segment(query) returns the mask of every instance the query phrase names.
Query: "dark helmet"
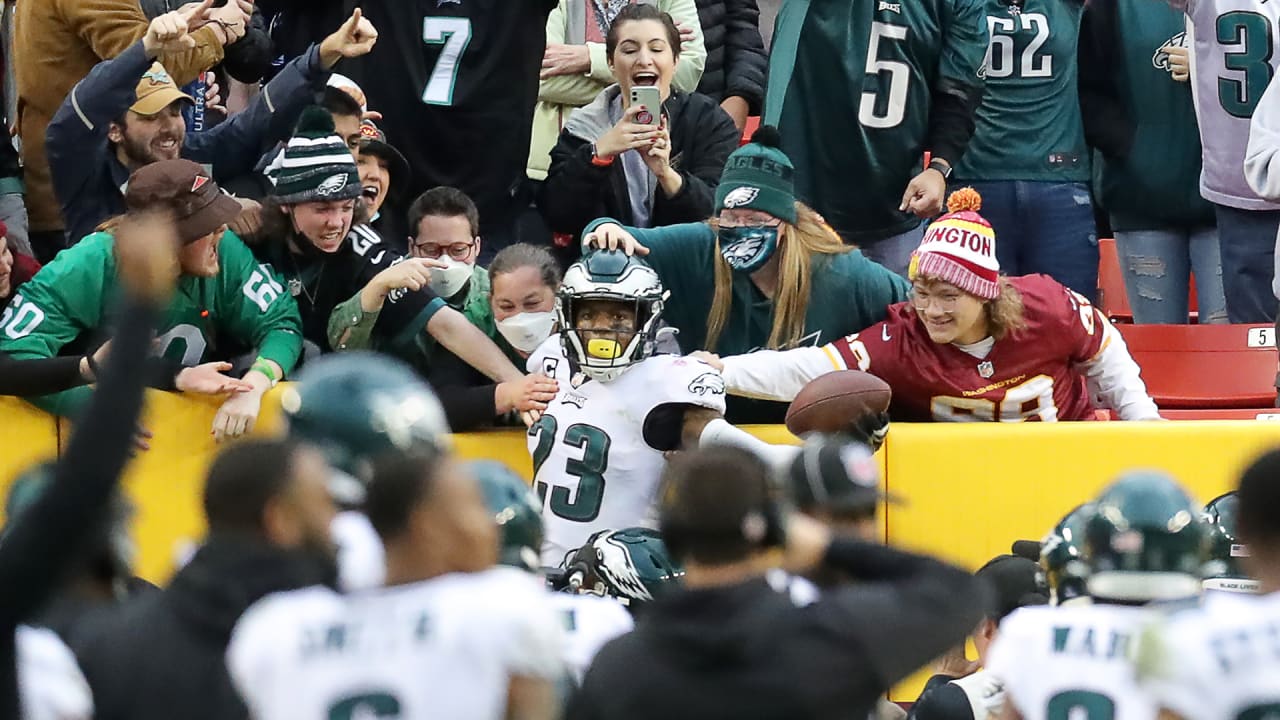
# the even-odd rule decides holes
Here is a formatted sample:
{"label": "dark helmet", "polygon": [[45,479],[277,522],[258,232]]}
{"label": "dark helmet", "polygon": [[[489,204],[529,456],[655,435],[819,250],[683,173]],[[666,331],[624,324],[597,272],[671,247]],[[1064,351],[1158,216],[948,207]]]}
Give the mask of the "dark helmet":
{"label": "dark helmet", "polygon": [[1237,538],[1239,500],[1235,492],[1229,492],[1209,502],[1204,509],[1204,517],[1207,524],[1209,536],[1209,563],[1204,570],[1203,589],[1233,592],[1257,593],[1258,582],[1250,578],[1240,565],[1239,558],[1248,556],[1248,548]]}
{"label": "dark helmet", "polygon": [[433,391],[404,363],[379,353],[351,351],[326,355],[306,365],[294,384],[286,389],[281,399],[282,408],[288,422],[289,435],[318,446],[337,473],[331,486],[336,499],[347,504],[362,502],[364,485],[368,481],[373,458],[382,453],[445,448],[449,429],[443,410]]}
{"label": "dark helmet", "polygon": [[1084,526],[1094,512],[1094,504],[1087,503],[1078,506],[1061,519],[1040,544],[1040,564],[1051,592],[1054,604],[1060,604],[1089,595],[1086,586],[1089,569],[1083,559]]}
{"label": "dark helmet", "polygon": [[1088,519],[1085,529],[1084,556],[1091,572],[1088,582],[1089,594],[1097,599],[1144,601],[1181,599],[1197,595],[1200,589],[1199,573],[1205,560],[1207,535],[1200,508],[1170,476],[1159,471],[1135,471],[1122,476],[1095,500],[1095,513]]}
{"label": "dark helmet", "polygon": [[634,527],[620,530],[604,530],[593,534],[583,546],[569,556],[566,562],[566,576],[572,590],[611,596],[632,607],[652,600],[679,583],[684,574],[684,569],[673,560],[657,530]]}
{"label": "dark helmet", "polygon": [[[617,377],[630,366],[654,354],[659,321],[668,295],[657,273],[643,259],[618,251],[594,250],[588,252],[566,271],[555,301],[555,311],[564,352],[576,370],[596,380],[609,381]],[[623,346],[620,338],[584,341],[574,322],[577,304],[587,300],[604,300],[628,304],[634,308],[636,315],[636,332]]]}
{"label": "dark helmet", "polygon": [[537,572],[544,532],[541,516],[541,505],[528,483],[504,463],[491,460],[472,461],[468,466],[480,484],[488,508],[493,515],[501,533],[500,563]]}

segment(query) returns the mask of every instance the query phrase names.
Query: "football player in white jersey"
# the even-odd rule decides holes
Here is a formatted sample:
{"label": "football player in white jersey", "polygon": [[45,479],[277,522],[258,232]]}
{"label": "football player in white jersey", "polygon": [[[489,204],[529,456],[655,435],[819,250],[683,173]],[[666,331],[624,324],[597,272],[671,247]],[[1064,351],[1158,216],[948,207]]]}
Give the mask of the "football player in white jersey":
{"label": "football player in white jersey", "polygon": [[985,661],[987,670],[1002,681],[1007,695],[1001,718],[1036,720],[1154,720],[1157,716],[1154,701],[1138,687],[1134,662],[1143,628],[1159,611],[1146,605],[1197,598],[1200,588],[1198,573],[1205,557],[1206,532],[1199,509],[1176,482],[1160,472],[1138,471],[1122,476],[1096,499],[1093,513],[1085,523],[1084,558],[1091,571],[1086,584],[1094,602],[1090,605],[1022,608],[1005,619]]}
{"label": "football player in white jersey", "polygon": [[771,446],[726,423],[722,418],[725,408],[724,384],[719,371],[696,359],[654,353],[660,319],[667,294],[654,270],[643,260],[618,251],[593,250],[567,269],[554,306],[560,332],[544,342],[528,359],[528,369],[556,380],[560,390],[527,435],[534,466],[535,488],[544,504],[546,531],[541,563],[555,566],[597,530],[654,525],[653,506],[665,453],[706,443],[743,446],[776,462],[794,456],[794,449]]}
{"label": "football player in white jersey", "polygon": [[375,460],[363,508],[382,540],[386,556],[386,587],[343,594],[321,587],[272,596],[251,607],[236,626],[226,658],[232,679],[256,720],[292,720],[298,718],[448,718],[452,720],[544,719],[558,716],[557,684],[563,676],[561,626],[543,584],[525,571],[494,565],[498,555],[498,531],[475,479],[462,463],[440,451],[426,448],[418,452],[384,454]]}
{"label": "football player in white jersey", "polygon": [[296,382],[285,390],[281,402],[290,437],[301,439],[321,449],[334,471],[329,483],[331,493],[341,509],[330,529],[338,548],[339,584],[344,591],[381,587],[385,572],[382,544],[366,516],[359,510],[375,457],[386,452],[404,452],[437,447],[450,432],[444,412],[432,390],[409,367],[383,354],[352,351],[327,355],[307,363]]}
{"label": "football player in white jersey", "polygon": [[[491,516],[495,519],[500,535],[499,562],[504,565],[520,568],[536,575],[540,574],[539,553],[544,538],[540,504],[527,483],[505,464],[494,461],[484,460],[470,463],[470,468],[479,481]],[[550,600],[556,609],[564,631],[563,658],[574,684],[579,682],[597,651],[610,640],[631,630],[635,624],[622,604],[613,599],[598,596],[549,591]]]}
{"label": "football player in white jersey", "polygon": [[1280,450],[1274,450],[1262,456],[1244,472],[1237,491],[1239,536],[1249,550],[1238,557],[1243,568],[1257,581],[1257,594],[1209,592],[1202,607],[1173,615],[1147,635],[1142,654],[1143,682],[1160,708],[1161,720],[1266,720],[1280,717],[1280,522],[1276,510],[1280,505]]}

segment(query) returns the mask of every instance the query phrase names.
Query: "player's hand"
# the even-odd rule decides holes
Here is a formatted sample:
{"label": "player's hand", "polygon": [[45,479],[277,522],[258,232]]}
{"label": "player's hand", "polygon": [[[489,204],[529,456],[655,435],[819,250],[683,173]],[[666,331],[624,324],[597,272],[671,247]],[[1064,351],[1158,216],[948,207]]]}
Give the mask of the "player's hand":
{"label": "player's hand", "polygon": [[804,573],[819,566],[832,540],[831,530],[820,522],[799,513],[791,512],[786,519],[786,540],[784,548],[783,568],[792,573]]}
{"label": "player's hand", "polygon": [[935,217],[941,212],[946,194],[946,178],[937,170],[925,169],[911,180],[904,193],[899,210],[912,213],[921,218],[929,219]]}
{"label": "player's hand", "polygon": [[883,444],[890,427],[890,417],[886,412],[873,415],[868,415],[849,425],[846,431],[852,438],[869,446],[873,452],[877,451]]}
{"label": "player's hand", "polygon": [[1189,82],[1190,63],[1189,52],[1188,48],[1180,46],[1165,46],[1160,49],[1168,56],[1169,71],[1173,80],[1180,82]]}
{"label": "player's hand", "polygon": [[216,395],[254,391],[254,386],[249,382],[227,376],[222,374],[233,368],[229,362],[211,362],[191,367],[186,367],[179,371],[175,378],[176,389],[185,393]]}
{"label": "player's hand", "polygon": [[256,236],[262,227],[262,205],[258,202],[249,198],[240,198],[235,198],[241,207],[241,213],[227,226],[242,240]]}
{"label": "player's hand", "polygon": [[209,17],[209,21],[216,24],[222,36],[224,46],[231,45],[244,37],[248,30],[253,10],[253,2],[249,0],[229,0],[226,5],[212,10]]}
{"label": "player's hand", "polygon": [[575,45],[556,43],[549,43],[545,50],[540,73],[540,78],[545,79],[558,76],[577,75],[583,75],[590,71],[590,60],[589,51],[586,45]]}
{"label": "player's hand", "polygon": [[180,52],[192,49],[196,44],[195,39],[189,36],[191,32],[210,21],[213,0],[205,0],[199,3],[190,3],[174,11],[162,14],[151,21],[143,37],[144,52],[148,58],[154,58],[165,52]]}
{"label": "player's hand", "polygon": [[643,111],[659,113],[661,108],[646,108],[641,105],[632,105],[626,109],[618,123],[598,139],[595,144],[596,152],[599,157],[614,157],[630,149],[649,148],[657,137],[660,129],[659,125],[640,124],[635,121],[636,115]]}
{"label": "player's hand", "polygon": [[371,53],[379,34],[370,21],[364,18],[360,8],[356,8],[340,28],[322,41],[319,49],[321,61],[326,68],[332,68],[340,59],[359,57]]}
{"label": "player's hand", "polygon": [[584,240],[587,246],[599,249],[614,250],[622,250],[627,256],[636,255],[642,256],[649,254],[649,249],[640,243],[620,225],[613,223],[606,223],[599,226],[585,236]]}
{"label": "player's hand", "polygon": [[954,678],[961,678],[969,676],[981,668],[981,662],[977,660],[970,660],[966,657],[965,644],[961,643],[946,652],[946,653],[933,662],[933,673]]}
{"label": "player's hand", "polygon": [[146,212],[126,216],[114,233],[114,251],[119,276],[125,286],[139,298],[161,305],[168,301],[180,273],[178,258],[179,243],[175,226],[171,215],[156,212]]}
{"label": "player's hand", "polygon": [[558,382],[540,373],[534,373],[517,380],[500,383],[495,388],[495,404],[498,414],[504,414],[514,409],[521,412],[541,412],[547,408],[547,404],[553,400],[558,390]]}
{"label": "player's hand", "polygon": [[261,401],[264,391],[255,389],[248,392],[237,393],[228,398],[217,411],[213,424],[213,434],[216,441],[220,443],[226,440],[235,438],[250,432],[254,426],[261,407]]}
{"label": "player's hand", "polygon": [[741,132],[744,128],[748,119],[750,110],[748,102],[743,98],[736,96],[731,96],[724,99],[721,104],[721,108],[731,117],[737,129]]}
{"label": "player's hand", "polygon": [[696,351],[689,354],[690,358],[703,362],[711,366],[717,370],[723,372],[725,366],[723,361],[719,355],[706,351]]}

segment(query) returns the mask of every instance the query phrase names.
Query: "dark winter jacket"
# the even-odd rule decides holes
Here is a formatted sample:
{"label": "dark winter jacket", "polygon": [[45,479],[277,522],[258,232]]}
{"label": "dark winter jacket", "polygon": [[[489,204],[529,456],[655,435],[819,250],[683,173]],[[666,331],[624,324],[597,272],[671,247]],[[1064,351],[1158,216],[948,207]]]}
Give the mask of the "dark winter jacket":
{"label": "dark winter jacket", "polygon": [[297,589],[332,580],[331,568],[300,553],[283,550],[256,539],[237,537],[212,537],[175,576],[167,590],[145,596],[120,608],[97,632],[73,649],[93,693],[96,719],[103,720],[140,720],[182,718],[186,720],[230,720],[249,716],[232,684],[223,659],[234,625],[248,607],[270,593]]}
{"label": "dark winter jacket", "polygon": [[[551,154],[551,167],[539,197],[539,207],[553,232],[576,235],[590,222],[600,217],[612,217],[627,225],[635,225],[621,155],[605,168],[592,163],[594,142],[612,127],[609,108],[620,93],[619,86],[608,87],[591,104],[577,110],[572,114]],[[666,197],[661,188],[655,188],[649,224],[654,227],[705,220],[712,214],[715,190],[728,157],[738,145],[739,135],[730,117],[711,99],[701,95],[673,92],[663,107],[671,132],[671,164],[684,178],[682,189],[672,197]]]}
{"label": "dark winter jacket", "polygon": [[760,115],[763,102],[768,60],[759,28],[759,8],[756,0],[696,0],[707,53],[706,63],[697,92],[704,94],[721,103],[727,97],[741,97],[747,101],[752,115]]}

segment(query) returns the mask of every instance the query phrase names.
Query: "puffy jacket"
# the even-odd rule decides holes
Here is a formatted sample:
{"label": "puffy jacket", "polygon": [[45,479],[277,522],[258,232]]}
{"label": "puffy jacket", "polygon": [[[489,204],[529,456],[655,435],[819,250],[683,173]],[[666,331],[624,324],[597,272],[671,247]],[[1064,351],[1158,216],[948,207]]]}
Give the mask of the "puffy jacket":
{"label": "puffy jacket", "polygon": [[760,114],[763,102],[768,59],[759,27],[759,9],[757,0],[696,0],[706,50],[706,62],[697,91],[721,102],[728,97],[740,97],[747,101],[752,115]]}
{"label": "puffy jacket", "polygon": [[[635,225],[621,157],[603,168],[592,163],[592,144],[613,126],[608,109],[621,93],[617,85],[605,89],[591,104],[574,112],[551,154],[551,168],[539,196],[539,207],[553,232],[576,235],[590,222],[600,217],[612,217],[628,225]],[[671,130],[671,165],[683,175],[684,183],[679,192],[668,198],[659,187],[654,193],[650,222],[653,227],[706,220],[712,214],[715,191],[729,154],[738,146],[739,135],[730,117],[711,99],[701,95],[674,92],[663,105]]]}
{"label": "puffy jacket", "polygon": [[[590,58],[590,69],[586,75],[552,77],[541,80],[539,88],[539,102],[535,108],[527,174],[533,180],[543,180],[548,172],[550,160],[549,154],[570,115],[574,110],[591,102],[604,89],[615,82],[607,61],[604,43],[587,42],[585,32],[586,4],[593,0],[562,0],[547,18],[547,44],[586,44]],[[637,2],[651,4],[670,14],[675,21],[695,30],[695,39],[683,45],[673,80],[673,90],[692,93],[698,86],[706,59],[703,32],[694,0],[637,0]]]}

